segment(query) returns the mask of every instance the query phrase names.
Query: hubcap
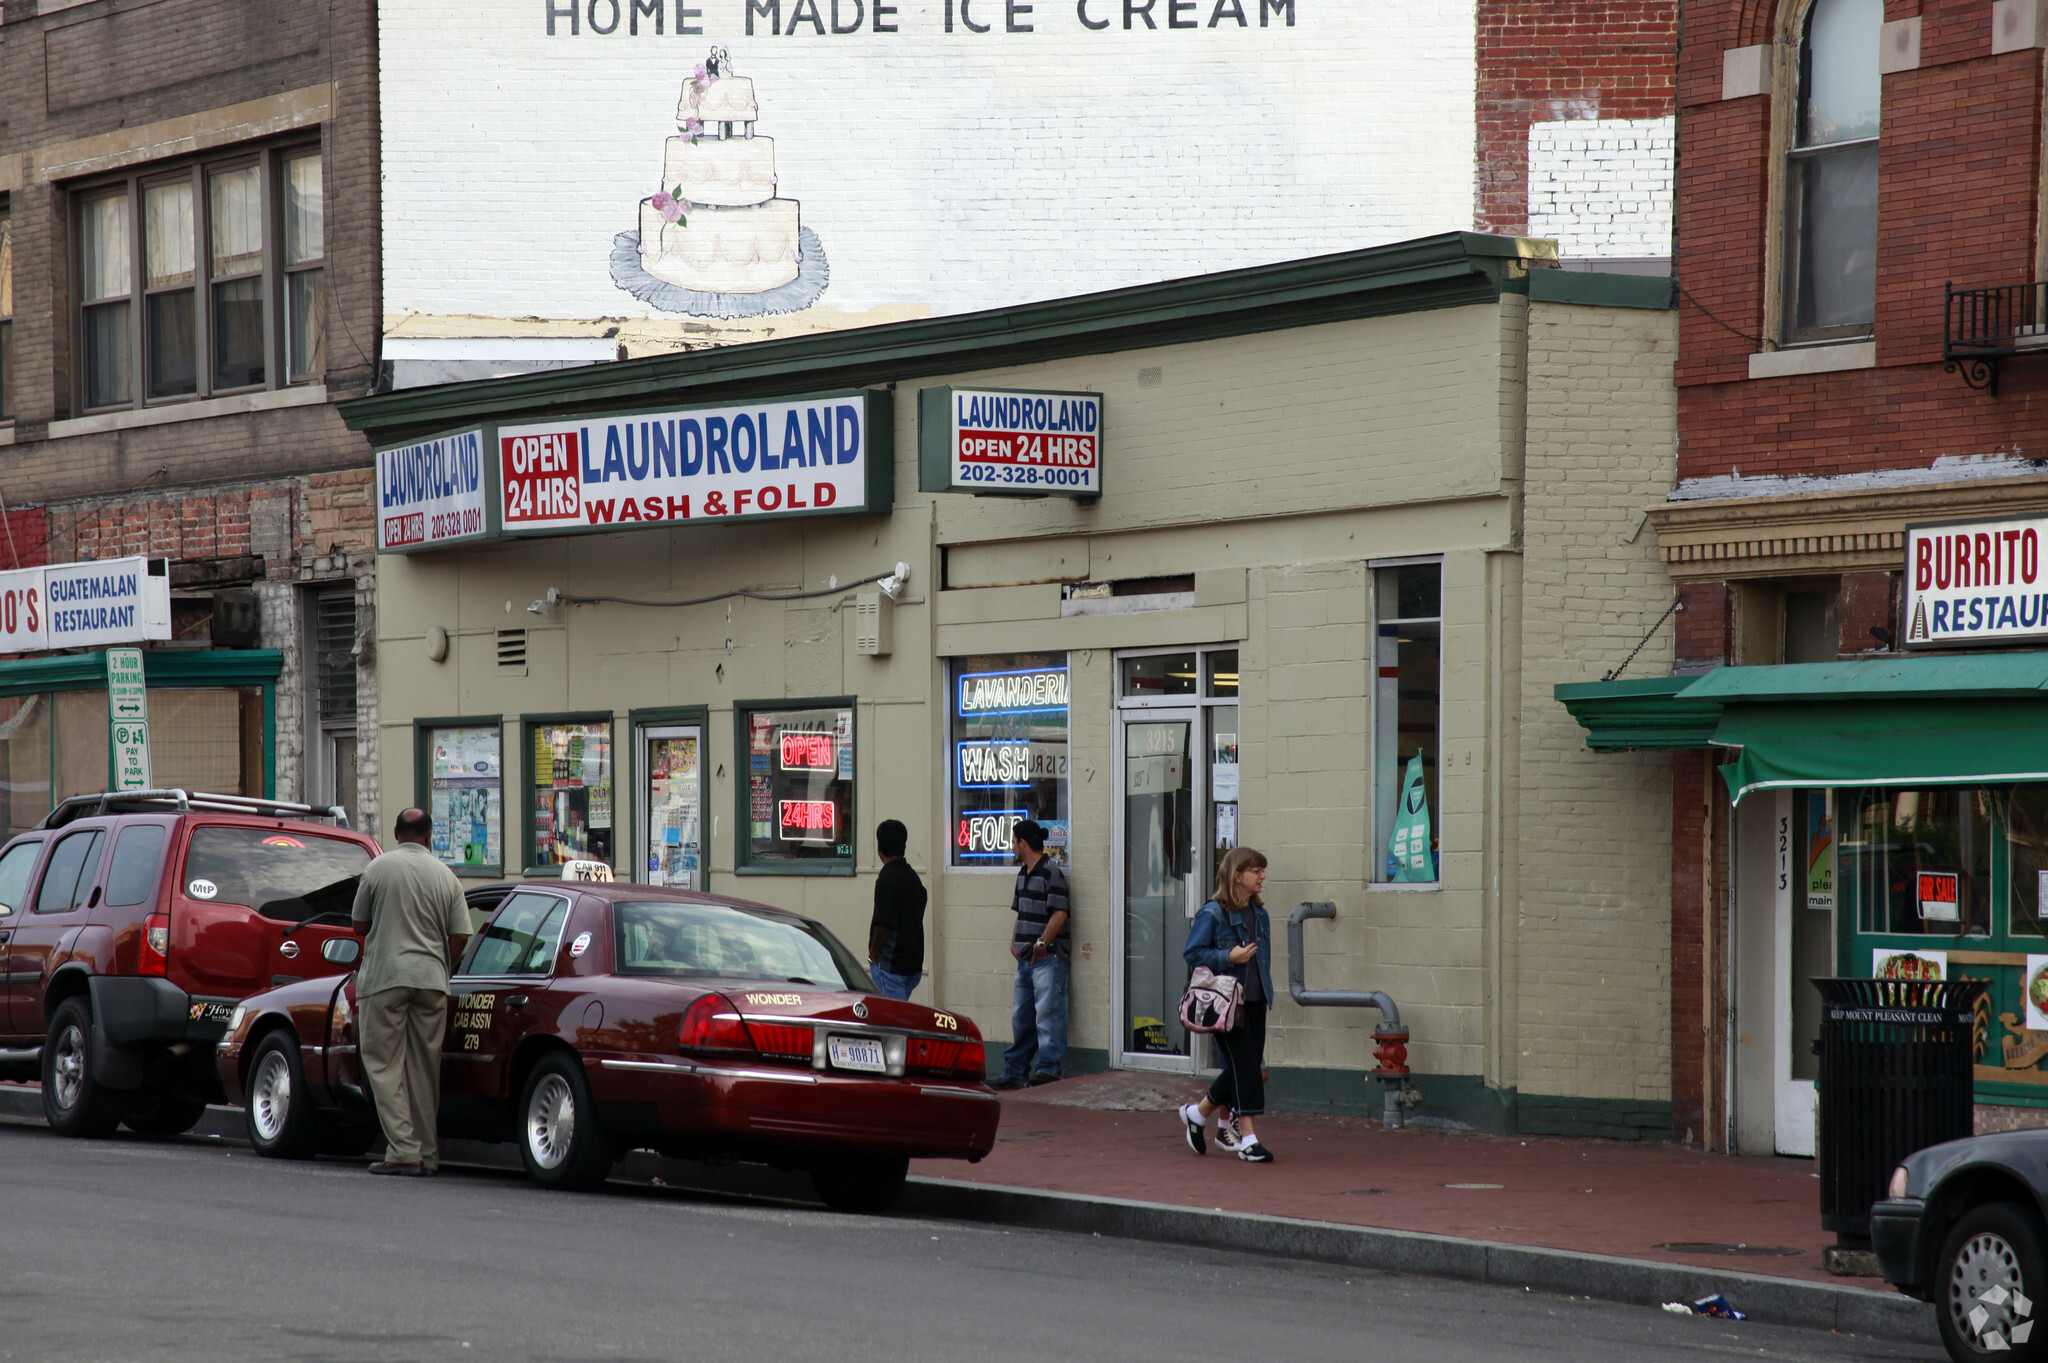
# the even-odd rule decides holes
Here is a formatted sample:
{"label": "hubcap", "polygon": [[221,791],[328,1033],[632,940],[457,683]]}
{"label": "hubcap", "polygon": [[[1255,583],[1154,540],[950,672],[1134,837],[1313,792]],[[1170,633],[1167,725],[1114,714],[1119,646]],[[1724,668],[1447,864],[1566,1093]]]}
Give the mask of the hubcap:
{"label": "hubcap", "polygon": [[2014,1248],[2000,1235],[1988,1231],[1972,1237],[1956,1255],[1949,1281],[1947,1306],[1955,1332],[1983,1349],[1998,1350],[2027,1341],[2033,1326],[2032,1302],[2025,1293],[2023,1278]]}
{"label": "hubcap", "polygon": [[526,1125],[529,1150],[538,1166],[551,1170],[561,1165],[567,1157],[574,1137],[576,1116],[574,1098],[568,1083],[559,1075],[549,1074],[540,1081],[530,1099]]}
{"label": "hubcap", "polygon": [[71,1024],[63,1030],[57,1041],[53,1062],[54,1097],[59,1108],[69,1110],[79,1102],[84,1082],[86,1065],[84,1038],[80,1028]]}
{"label": "hubcap", "polygon": [[284,1131],[289,1115],[291,1099],[291,1077],[285,1055],[273,1050],[264,1054],[250,1091],[249,1112],[258,1135],[265,1141],[275,1141]]}

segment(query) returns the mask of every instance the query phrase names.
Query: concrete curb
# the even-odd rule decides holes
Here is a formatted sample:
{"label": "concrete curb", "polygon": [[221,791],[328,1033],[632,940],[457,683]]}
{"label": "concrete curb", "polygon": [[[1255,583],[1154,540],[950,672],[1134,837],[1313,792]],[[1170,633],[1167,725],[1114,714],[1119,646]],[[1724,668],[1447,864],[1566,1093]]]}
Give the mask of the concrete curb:
{"label": "concrete curb", "polygon": [[1514,1245],[1455,1237],[937,1179],[914,1178],[894,1210],[900,1213],[1044,1229],[1055,1229],[1350,1265],[1367,1269],[1649,1305],[1676,1300],[1689,1302],[1717,1292],[1757,1321],[1940,1345],[1932,1309],[1901,1294],[1733,1271],[1724,1272],[1603,1255]]}
{"label": "concrete curb", "polygon": [[[1447,1236],[921,1177],[911,1179],[893,1210],[898,1215],[1100,1235],[1354,1266],[1359,1268],[1651,1306],[1672,1300],[1688,1301],[1719,1292],[1757,1321],[1941,1345],[1930,1307],[1894,1292]],[[614,1177],[644,1182],[658,1176],[668,1183],[731,1194],[812,1200],[805,1179],[747,1166],[717,1169],[637,1152],[621,1162]],[[446,1160],[517,1172],[519,1156],[504,1147],[457,1140],[443,1148]],[[192,1136],[242,1140],[247,1133],[241,1108],[210,1106]],[[0,1084],[0,1117],[42,1121],[41,1096],[37,1088]]]}

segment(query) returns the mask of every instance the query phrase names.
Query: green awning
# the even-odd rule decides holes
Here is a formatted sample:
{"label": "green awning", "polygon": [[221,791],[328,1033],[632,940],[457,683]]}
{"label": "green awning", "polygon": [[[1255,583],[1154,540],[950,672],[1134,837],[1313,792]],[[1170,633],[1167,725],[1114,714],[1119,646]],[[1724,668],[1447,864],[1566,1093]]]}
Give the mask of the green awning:
{"label": "green awning", "polygon": [[1739,748],[1736,759],[1721,769],[1734,799],[1766,788],[2048,781],[2048,651],[1959,655],[1896,655],[1847,662],[1718,668],[1696,676],[1557,685],[1553,693],[1586,730],[1592,750]]}
{"label": "green awning", "polygon": [[1942,785],[2048,781],[2048,695],[2033,700],[1901,701],[1729,705],[1714,733],[1714,746],[1740,750],[1732,762],[1719,768],[1735,802],[1753,791],[1772,788]]}

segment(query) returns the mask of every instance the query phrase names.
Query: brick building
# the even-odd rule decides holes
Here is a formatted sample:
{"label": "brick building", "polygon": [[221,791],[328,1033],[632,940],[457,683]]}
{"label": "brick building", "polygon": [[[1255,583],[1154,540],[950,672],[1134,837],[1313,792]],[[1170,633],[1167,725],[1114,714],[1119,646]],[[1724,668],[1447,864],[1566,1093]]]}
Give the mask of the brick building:
{"label": "brick building", "polygon": [[1979,1127],[2036,1124],[2048,1106],[2048,1017],[2028,1004],[2025,986],[2042,964],[2048,881],[2039,881],[2034,814],[2042,800],[2023,676],[2043,665],[2033,567],[1994,549],[2036,543],[2048,498],[2040,448],[2048,370],[2035,351],[2043,310],[2042,9],[2031,0],[1906,5],[1869,0],[1688,4],[1680,77],[1678,488],[1647,513],[1679,601],[1672,677],[1561,689],[1599,748],[1673,747],[1672,974],[1674,1129],[1700,1142],[1754,1153],[1811,1151],[1817,975],[1932,974],[1989,981],[1977,1028]]}
{"label": "brick building", "polygon": [[[157,782],[340,802],[373,820],[376,792],[374,734],[373,567],[368,445],[336,416],[333,402],[365,392],[376,377],[379,293],[375,35],[372,6],[270,6],[234,0],[10,0],[0,12],[0,458],[7,463],[8,537],[0,542],[0,570],[131,556],[168,560],[173,637],[150,644],[151,685],[178,683],[151,720]],[[17,791],[9,822],[33,821],[36,804],[107,779],[89,727],[65,719],[90,701],[41,690],[34,667],[0,662],[0,693],[19,723],[6,725]]]}

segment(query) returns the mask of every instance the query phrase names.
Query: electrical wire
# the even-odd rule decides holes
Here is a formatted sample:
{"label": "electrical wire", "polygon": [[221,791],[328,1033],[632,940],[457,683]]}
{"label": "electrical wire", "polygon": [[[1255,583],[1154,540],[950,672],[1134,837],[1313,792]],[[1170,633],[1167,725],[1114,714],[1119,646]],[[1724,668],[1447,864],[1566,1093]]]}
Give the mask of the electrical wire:
{"label": "electrical wire", "polygon": [[558,594],[557,601],[575,605],[606,603],[658,608],[677,608],[713,603],[735,597],[766,601],[787,601],[837,595],[859,586],[877,582],[894,575],[893,569],[829,588],[783,593],[769,593],[738,589],[695,598],[667,601],[639,599],[604,595],[582,595]]}

